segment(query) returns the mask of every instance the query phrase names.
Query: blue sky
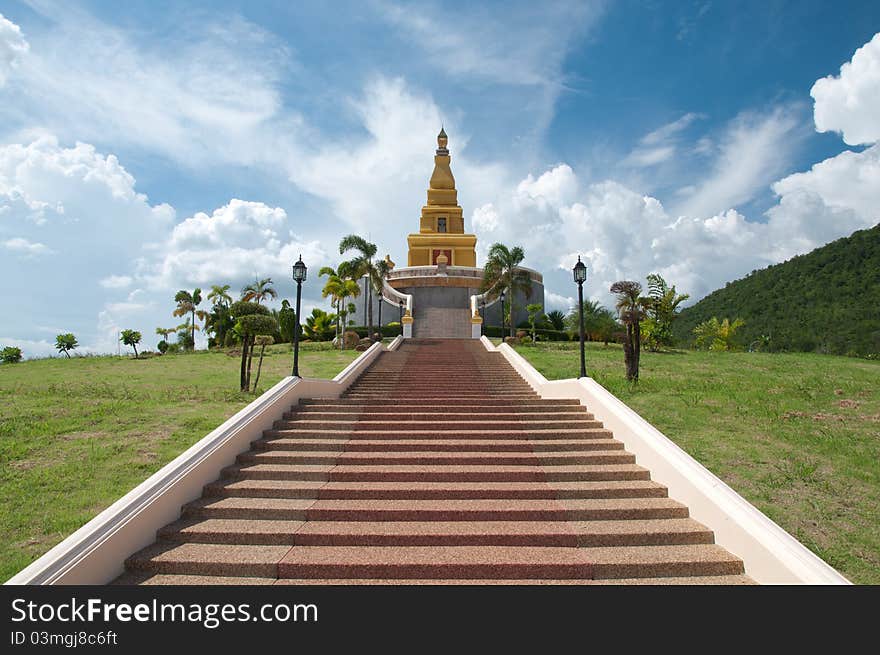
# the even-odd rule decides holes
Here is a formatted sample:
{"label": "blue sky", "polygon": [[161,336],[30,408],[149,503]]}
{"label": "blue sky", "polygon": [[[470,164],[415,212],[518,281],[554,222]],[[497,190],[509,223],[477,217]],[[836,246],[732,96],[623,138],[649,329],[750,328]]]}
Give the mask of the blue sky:
{"label": "blue sky", "polygon": [[[20,345],[30,356],[51,354],[55,333],[72,330],[90,351],[115,351],[118,329],[135,328],[152,348],[156,326],[174,326],[172,295],[178,289],[229,283],[237,290],[255,277],[273,276],[282,295],[292,294],[288,268],[300,251],[312,271],[339,261],[335,245],[351,231],[368,237],[400,264],[405,262],[405,235],[417,227],[440,122],[445,123],[467,229],[477,232],[479,261],[493,241],[524,246],[527,265],[545,272],[547,309],[568,307],[574,294],[569,268],[581,253],[590,267],[588,294],[607,303],[611,281],[658,272],[697,299],[725,282],[880,222],[880,4],[869,2],[562,2],[554,3],[244,2],[4,2],[0,5],[0,288],[7,310],[0,322],[0,345]],[[328,308],[315,274],[305,288],[305,305]]]}

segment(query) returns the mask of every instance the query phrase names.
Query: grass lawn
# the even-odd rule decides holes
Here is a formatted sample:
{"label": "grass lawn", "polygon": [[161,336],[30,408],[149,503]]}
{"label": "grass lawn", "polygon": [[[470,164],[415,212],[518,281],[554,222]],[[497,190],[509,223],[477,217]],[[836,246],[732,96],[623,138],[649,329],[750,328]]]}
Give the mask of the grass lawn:
{"label": "grass lawn", "polygon": [[[683,352],[641,354],[640,382],[634,386],[625,381],[621,346],[588,343],[586,355],[588,373],[799,540],[855,583],[880,584],[880,362],[814,354],[786,354]],[[549,379],[577,377],[579,366],[576,343],[539,343],[515,348]]]}
{"label": "grass lawn", "polygon": [[[216,352],[198,352],[139,360],[123,357],[53,358],[0,366],[0,580],[4,581],[82,525],[255,398],[238,392],[240,359]],[[352,351],[316,350],[326,344],[301,344],[300,371],[303,376],[331,378],[359,354]],[[262,392],[290,373],[293,361],[289,344],[268,347],[259,382]]]}

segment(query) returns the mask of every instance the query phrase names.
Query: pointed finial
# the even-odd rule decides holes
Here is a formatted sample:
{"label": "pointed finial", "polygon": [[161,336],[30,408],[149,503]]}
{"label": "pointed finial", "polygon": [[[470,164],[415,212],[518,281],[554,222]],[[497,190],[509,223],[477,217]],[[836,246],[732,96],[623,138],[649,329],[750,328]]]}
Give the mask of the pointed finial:
{"label": "pointed finial", "polygon": [[448,154],[447,143],[449,141],[444,128],[441,124],[441,130],[437,138],[438,145],[437,154],[440,155],[444,155]]}

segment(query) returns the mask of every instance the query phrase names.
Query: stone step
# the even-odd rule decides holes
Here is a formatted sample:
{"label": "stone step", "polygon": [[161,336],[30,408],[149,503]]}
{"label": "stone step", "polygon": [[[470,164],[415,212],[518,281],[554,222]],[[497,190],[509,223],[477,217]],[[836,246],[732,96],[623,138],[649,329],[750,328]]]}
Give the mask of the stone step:
{"label": "stone step", "polygon": [[[577,407],[582,406],[577,399],[542,399],[538,396],[515,401],[501,398],[465,399],[444,399],[449,406],[468,406],[470,412],[470,407],[491,407],[500,406],[508,408],[514,408],[518,411],[529,411],[533,408],[554,407],[564,406]],[[350,408],[354,406],[363,408],[372,407],[388,411],[389,404],[378,400],[360,401],[347,398],[317,398],[313,399],[300,399],[299,404],[293,408],[318,406],[327,407],[337,407]],[[437,411],[438,405],[434,403],[411,400],[403,398],[393,404],[393,408],[397,409],[415,407],[419,409],[425,408]]]}
{"label": "stone step", "polygon": [[279,578],[404,578],[451,579],[531,578],[588,579],[592,577],[590,562],[582,555],[583,549],[558,547],[408,547],[404,549],[396,547],[348,546],[338,547],[311,546],[297,546],[292,549],[278,565]]}
{"label": "stone step", "polygon": [[146,571],[139,572],[125,572],[110,584],[115,585],[180,586],[206,586],[221,585],[225,586],[272,585],[277,583],[277,578],[271,577],[221,576],[217,575],[196,575],[153,573]]}
{"label": "stone step", "polygon": [[291,546],[264,545],[215,544],[158,542],[136,553],[126,560],[126,567],[129,571],[202,576],[223,576],[269,578],[278,578],[278,564],[287,553],[291,550]]}
{"label": "stone step", "polygon": [[586,464],[620,464],[635,463],[635,456],[623,450],[601,450],[582,452],[517,452],[507,453],[491,452],[487,453],[451,452],[368,452],[347,451],[343,452],[266,450],[245,452],[237,457],[238,463],[291,464],[335,464],[341,466],[392,466],[401,465],[424,466],[454,466],[465,465],[488,466],[566,466]]}
{"label": "stone step", "polygon": [[307,509],[316,503],[315,499],[267,498],[225,497],[203,497],[184,505],[181,514],[182,518],[190,518],[197,517],[202,518],[249,519],[301,521],[307,520]]}
{"label": "stone step", "polygon": [[290,420],[277,422],[273,429],[278,430],[293,429],[332,430],[349,429],[354,431],[401,430],[432,430],[445,432],[463,430],[497,430],[510,428],[523,429],[534,427],[541,429],[570,428],[602,428],[603,424],[599,421],[592,420],[582,417],[575,419],[563,419],[547,418],[537,414],[535,418],[516,420],[398,420],[389,420],[379,421],[360,419],[346,422],[337,420],[313,419],[303,417]]}
{"label": "stone step", "polygon": [[575,521],[688,518],[687,506],[667,498],[636,498],[537,500],[526,499],[484,500],[337,500],[333,499],[313,500],[279,498],[207,497],[189,503],[183,507],[182,518],[206,518],[301,521]]}
{"label": "stone step", "polygon": [[650,480],[649,470],[634,464],[584,465],[548,468],[540,466],[493,466],[348,466],[314,465],[252,464],[226,467],[221,474],[225,477],[236,479],[257,479],[360,482],[561,482],[627,480]]}
{"label": "stone step", "polygon": [[411,499],[415,500],[496,499],[634,498],[667,497],[666,487],[650,480],[614,480],[546,483],[542,482],[479,482],[317,482],[293,480],[253,479],[223,479],[205,486],[205,496],[233,496],[244,497],[320,499]]}
{"label": "stone step", "polygon": [[709,544],[677,546],[644,546],[592,548],[479,546],[414,546],[405,548],[382,546],[299,546],[292,548],[278,565],[278,573],[280,578],[385,578],[394,579],[423,578],[427,579],[546,578],[572,579],[679,576],[686,570],[689,577],[704,575],[743,575],[742,562],[723,549]]}
{"label": "stone step", "polygon": [[301,525],[293,537],[295,545],[314,546],[575,546],[619,546],[709,544],[714,543],[713,533],[704,526],[691,519],[666,519],[662,520],[584,521],[515,521],[431,522],[371,522],[313,521]]}
{"label": "stone step", "polygon": [[583,546],[597,547],[618,546],[704,544],[714,543],[712,532],[693,519],[601,521],[497,521],[370,522],[209,519],[182,519],[159,529],[158,536],[163,540],[177,542],[229,544],[328,546]]}
{"label": "stone step", "polygon": [[623,450],[625,444],[614,439],[576,440],[569,439],[549,440],[510,439],[502,440],[476,439],[435,439],[413,440],[383,439],[374,440],[279,438],[272,438],[253,441],[251,446],[256,450],[312,451],[351,452],[520,452],[524,453],[562,451],[582,452],[592,450]]}
{"label": "stone step", "polygon": [[705,575],[710,576],[743,575],[745,571],[742,561],[723,548],[713,544],[679,546],[671,545],[645,546],[636,546],[624,548],[600,547],[582,549],[593,565],[593,575],[597,579],[660,577],[689,576]]}
{"label": "stone step", "polygon": [[[298,579],[290,578],[277,580],[274,584],[290,586],[333,585],[345,586],[358,585],[380,586],[397,585],[465,585],[469,586],[504,585],[596,585],[600,586],[619,585],[648,585],[655,586],[678,585],[682,586],[707,585],[730,586],[757,585],[752,579],[745,575],[731,575],[727,576],[706,576],[616,579],[595,580],[591,579],[478,579],[379,579],[371,578],[349,579],[340,578],[332,579]],[[158,582],[146,582],[142,584],[189,584],[186,582],[175,582],[175,580],[186,580],[192,576],[165,576],[157,575],[150,579],[162,580]]]}
{"label": "stone step", "polygon": [[368,440],[391,439],[437,439],[447,435],[460,439],[483,439],[496,440],[513,439],[517,440],[528,439],[611,439],[613,435],[610,430],[603,428],[577,428],[537,429],[459,430],[447,433],[437,430],[322,430],[292,428],[264,430],[263,437],[269,439],[277,438],[336,439],[364,439]]}
{"label": "stone step", "polygon": [[[390,421],[406,420],[427,421],[457,420],[468,419],[474,420],[475,413],[466,411],[458,412],[417,412],[401,411],[395,412],[390,408],[384,412],[370,411],[327,412],[323,411],[311,411],[304,409],[299,411],[285,412],[282,416],[282,421],[298,420],[302,418],[328,420],[346,422],[359,420]],[[555,419],[581,419],[594,420],[594,416],[586,411],[525,411],[519,412],[512,409],[506,412],[492,411],[479,413],[479,418],[489,420],[530,420],[534,417],[545,417]]]}

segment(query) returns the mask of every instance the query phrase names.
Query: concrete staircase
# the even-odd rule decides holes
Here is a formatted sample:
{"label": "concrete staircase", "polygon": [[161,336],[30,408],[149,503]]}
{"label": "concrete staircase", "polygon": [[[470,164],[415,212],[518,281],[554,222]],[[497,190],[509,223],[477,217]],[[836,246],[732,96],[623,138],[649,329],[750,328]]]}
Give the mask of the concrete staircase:
{"label": "concrete staircase", "polygon": [[181,519],[159,530],[157,542],[130,557],[119,584],[400,584],[521,583],[750,584],[739,559],[714,543],[712,531],[688,517],[688,508],[674,500],[598,421],[574,400],[541,400],[499,354],[486,352],[479,342],[464,340],[409,340],[395,352],[383,353],[341,399],[302,400],[213,483],[205,487],[203,497],[183,507]]}
{"label": "concrete staircase", "polygon": [[426,307],[418,310],[414,313],[413,332],[413,337],[419,339],[471,339],[471,317],[470,310],[466,308]]}

